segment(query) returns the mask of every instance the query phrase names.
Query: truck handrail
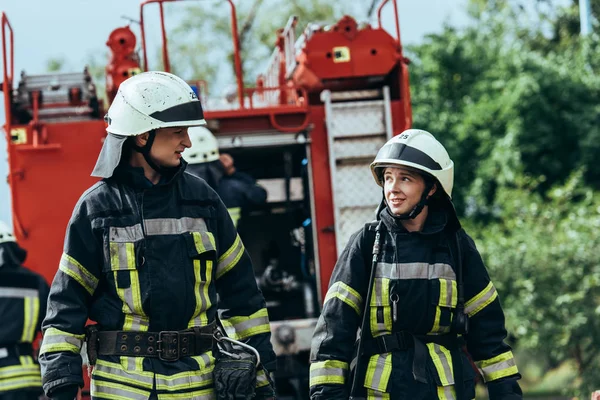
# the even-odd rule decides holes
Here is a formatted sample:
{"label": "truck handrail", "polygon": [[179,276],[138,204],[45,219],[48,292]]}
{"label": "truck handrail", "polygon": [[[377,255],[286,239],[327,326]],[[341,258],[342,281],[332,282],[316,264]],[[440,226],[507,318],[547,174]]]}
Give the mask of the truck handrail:
{"label": "truck handrail", "polygon": [[[396,35],[396,39],[398,47],[400,51],[402,50],[401,41],[400,30],[398,10],[397,4],[397,0],[392,0],[394,12],[395,19]],[[390,1],[388,0],[383,0],[379,6],[377,10],[378,22],[379,28],[382,28],[382,21],[381,16],[383,7]]]}
{"label": "truck handrail", "polygon": [[[0,28],[2,32],[2,45],[3,67],[3,72],[2,89],[4,96],[5,120],[6,118],[5,127],[5,131],[7,143],[10,143],[11,105],[11,99],[10,92],[12,89],[12,83],[14,75],[14,46],[13,29],[5,13],[0,11]],[[7,62],[7,47],[6,28],[8,28],[10,35],[9,43],[10,47],[9,51],[10,57],[10,69]]]}
{"label": "truck handrail", "polygon": [[[169,2],[188,1],[190,0],[145,0],[141,3],[140,10],[140,18],[141,40],[143,59],[143,64],[144,71],[148,71],[148,60],[146,46],[144,23],[144,6],[154,3],[158,3],[160,15],[162,40],[162,52],[164,68],[165,72],[170,72],[170,63],[168,53],[168,46],[165,27],[163,3]],[[237,24],[236,8],[232,0],[225,0],[230,4],[232,25],[232,32],[234,52],[234,62],[237,84],[237,91],[240,107],[244,109],[244,100],[243,96],[244,92],[243,74],[241,60],[239,38]]]}

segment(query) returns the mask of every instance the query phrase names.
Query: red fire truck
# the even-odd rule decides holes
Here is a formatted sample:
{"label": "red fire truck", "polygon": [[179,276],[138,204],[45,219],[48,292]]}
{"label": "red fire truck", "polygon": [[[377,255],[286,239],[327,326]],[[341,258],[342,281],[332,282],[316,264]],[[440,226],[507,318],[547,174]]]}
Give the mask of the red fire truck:
{"label": "red fire truck", "polygon": [[[383,0],[377,9],[378,25],[359,24],[349,15],[328,26],[309,23],[296,40],[298,20],[294,16],[277,32],[275,46],[266,70],[258,76],[255,87],[245,87],[240,56],[235,7],[232,0],[223,0],[230,5],[237,91],[226,99],[211,98],[201,77],[185,77],[203,102],[208,127],[218,139],[220,151],[233,155],[238,169],[250,173],[268,192],[267,204],[244,212],[239,224],[239,232],[253,260],[258,281],[265,295],[272,324],[272,341],[278,357],[277,385],[280,398],[302,399],[307,397],[310,340],[335,262],[351,233],[373,218],[382,193],[373,181],[368,166],[386,140],[411,126],[411,111],[407,61],[402,52],[396,0]],[[80,72],[14,76],[13,62],[13,30],[6,15],[1,13],[3,67],[2,82],[6,119],[4,126],[7,143],[13,226],[18,240],[29,252],[28,266],[52,280],[60,259],[64,232],[74,205],[83,191],[95,182],[90,175],[106,133],[103,118],[106,108],[87,69]],[[106,68],[106,89],[108,102],[114,97],[119,84],[129,76],[149,68],[144,17],[152,8],[159,11],[162,37],[162,62],[166,72],[171,69],[164,18],[164,3],[183,0],[144,0],[140,8],[140,49],[136,50],[136,35],[127,27],[116,28],[107,41],[112,56]],[[383,11],[394,14],[395,38],[381,27]]]}

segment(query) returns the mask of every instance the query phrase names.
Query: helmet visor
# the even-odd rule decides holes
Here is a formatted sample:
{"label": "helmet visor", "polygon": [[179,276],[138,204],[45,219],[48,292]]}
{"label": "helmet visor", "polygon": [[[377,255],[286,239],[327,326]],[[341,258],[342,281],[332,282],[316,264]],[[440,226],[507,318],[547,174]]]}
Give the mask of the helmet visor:
{"label": "helmet visor", "polygon": [[418,165],[433,171],[438,170],[443,170],[442,166],[427,154],[424,152],[414,147],[401,143],[392,143],[381,148],[373,164],[379,164],[379,162],[388,164],[393,161],[406,162]]}

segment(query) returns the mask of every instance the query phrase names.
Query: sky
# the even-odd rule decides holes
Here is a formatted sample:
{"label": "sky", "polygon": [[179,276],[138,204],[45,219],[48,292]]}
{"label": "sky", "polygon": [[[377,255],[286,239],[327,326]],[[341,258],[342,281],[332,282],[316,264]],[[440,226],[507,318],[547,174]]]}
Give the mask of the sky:
{"label": "sky", "polygon": [[[122,16],[139,19],[139,0],[0,0],[0,11],[6,14],[13,30],[14,40],[14,53],[15,85],[21,71],[25,70],[29,74],[45,74],[48,59],[63,59],[65,63],[65,72],[80,72],[92,56],[101,57],[106,53],[105,43],[111,31],[128,23]],[[397,0],[400,17],[401,38],[404,45],[419,43],[425,35],[441,31],[444,21],[456,26],[466,25],[468,19],[464,11],[467,0]],[[6,179],[8,172],[5,136],[3,130],[0,139],[0,220],[10,223],[10,194]],[[395,34],[392,8],[389,3],[383,11],[383,27]],[[0,126],[5,122],[3,101],[0,97]],[[148,9],[148,14],[157,14],[157,11]],[[153,41],[150,35],[149,42]]]}

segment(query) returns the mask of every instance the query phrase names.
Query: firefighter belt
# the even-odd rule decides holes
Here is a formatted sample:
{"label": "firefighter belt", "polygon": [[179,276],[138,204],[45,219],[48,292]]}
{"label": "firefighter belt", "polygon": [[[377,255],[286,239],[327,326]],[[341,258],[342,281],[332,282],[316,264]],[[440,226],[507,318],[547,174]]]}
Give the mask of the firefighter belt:
{"label": "firefighter belt", "polygon": [[[396,333],[381,336],[368,340],[363,346],[363,350],[361,356],[379,354],[402,350],[406,350],[410,348],[414,348],[413,368],[413,376],[415,380],[423,383],[427,383],[426,366],[429,354],[425,343],[435,343],[443,346],[452,351],[458,350],[462,345],[463,339],[455,334],[433,335],[415,335],[406,331],[401,331]],[[452,357],[454,362],[456,357]]]}
{"label": "firefighter belt", "polygon": [[146,332],[126,331],[98,331],[95,326],[87,328],[86,340],[90,364],[94,365],[98,355],[141,357],[151,357],[158,358],[163,361],[176,361],[182,357],[200,355],[213,349],[214,340],[213,335],[215,324],[213,323],[204,327],[195,327],[190,329],[179,331]]}

